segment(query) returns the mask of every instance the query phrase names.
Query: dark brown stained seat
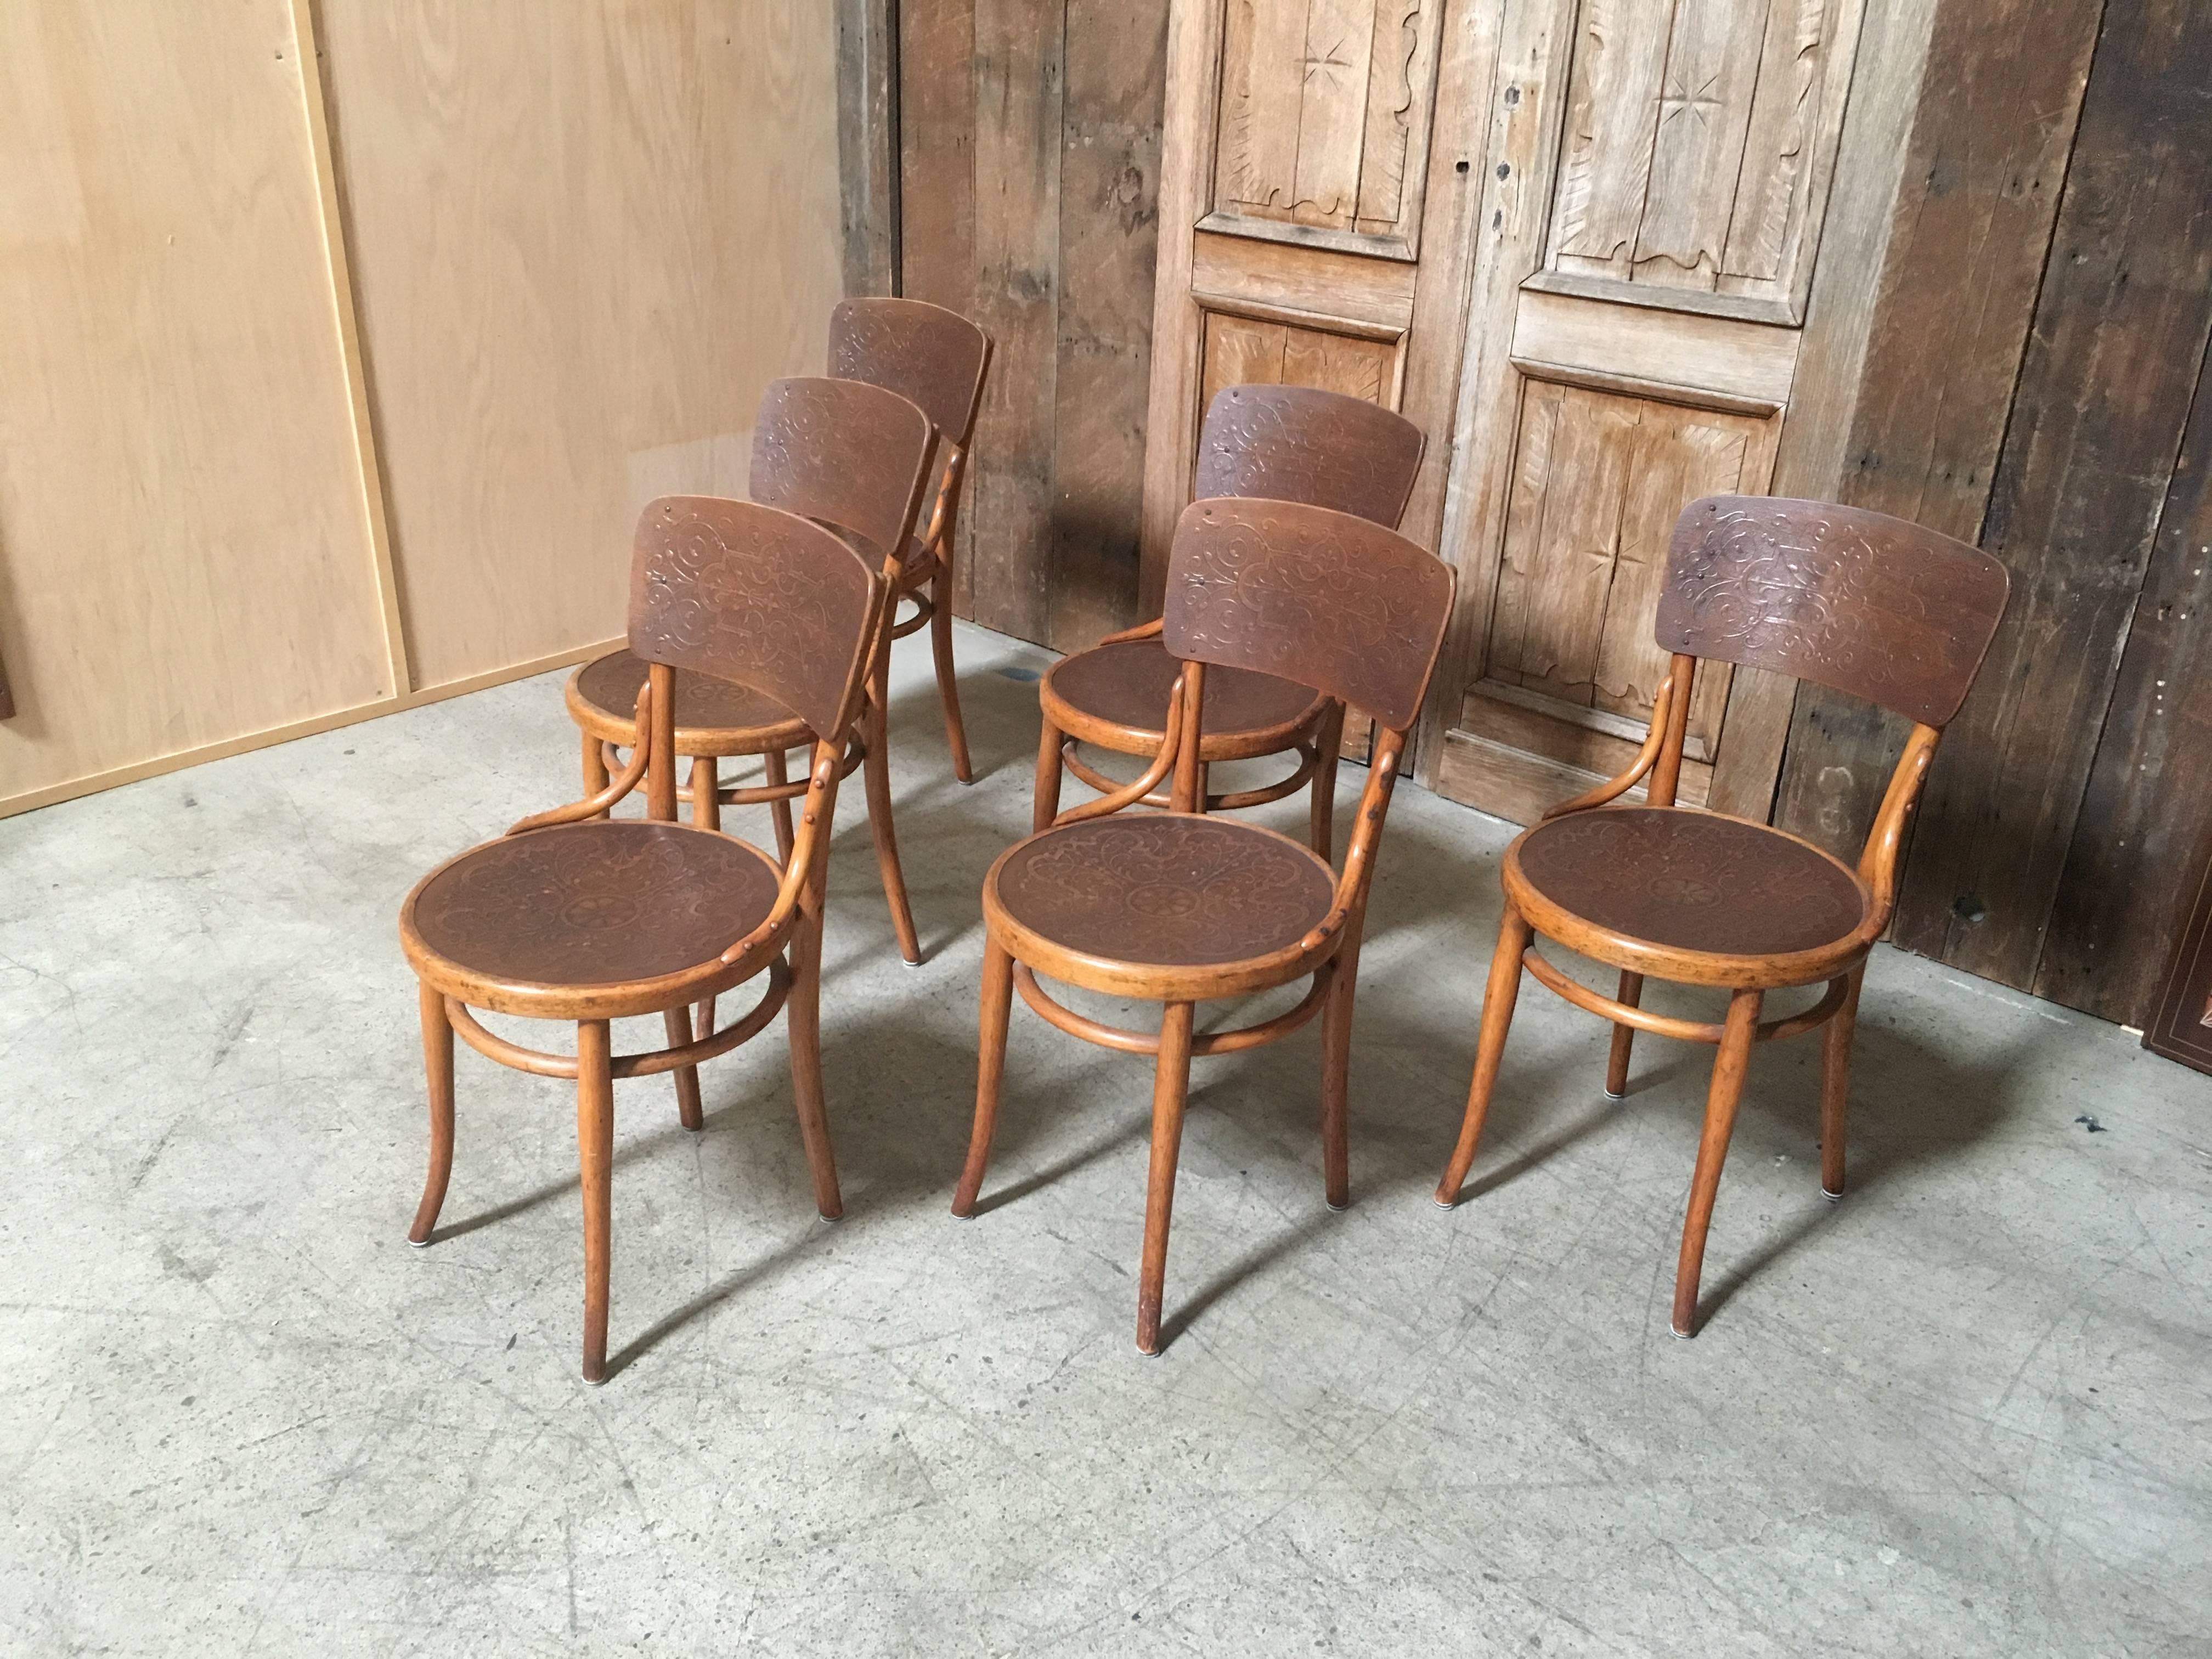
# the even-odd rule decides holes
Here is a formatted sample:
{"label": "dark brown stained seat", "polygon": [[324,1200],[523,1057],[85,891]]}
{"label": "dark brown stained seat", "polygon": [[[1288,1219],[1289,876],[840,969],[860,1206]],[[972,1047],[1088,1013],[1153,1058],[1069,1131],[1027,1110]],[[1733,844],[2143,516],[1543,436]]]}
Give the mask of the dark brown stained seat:
{"label": "dark brown stained seat", "polygon": [[1864,922],[1871,896],[1850,871],[1821,850],[1778,830],[1720,815],[1678,809],[1610,808],[1557,817],[1531,830],[1518,844],[1519,873],[1530,887],[1566,911],[1613,932],[1662,947],[1707,954],[1773,955],[1814,950],[1844,939]]}
{"label": "dark brown stained seat", "polygon": [[1335,874],[1318,854],[1275,832],[1233,820],[1170,814],[1100,817],[1048,830],[1021,844],[991,872],[997,901],[1014,923],[1066,950],[1122,963],[1194,966],[1242,961],[1292,945],[1328,915],[1334,891]]}
{"label": "dark brown stained seat", "polygon": [[734,838],[683,825],[624,818],[545,829],[486,844],[451,862],[424,884],[414,900],[413,921],[423,946],[450,967],[491,979],[541,986],[577,988],[659,977],[705,964],[769,916],[781,876],[767,854]]}
{"label": "dark brown stained seat", "polygon": [[[1053,692],[1097,718],[1148,736],[1155,748],[1160,738],[1170,692],[1183,665],[1168,653],[1157,637],[1103,645],[1063,659],[1047,673]],[[1222,667],[1208,676],[1204,717],[1204,736],[1275,729],[1303,721],[1318,713],[1324,699],[1309,688],[1269,675]]]}
{"label": "dark brown stained seat", "polygon": [[[1395,529],[1406,508],[1425,448],[1425,434],[1398,415],[1363,399],[1309,387],[1255,385],[1224,387],[1206,410],[1195,471],[1195,497],[1268,500],[1321,507]],[[1151,755],[1163,738],[1167,694],[1182,665],[1163,643],[1163,622],[1156,619],[1065,658],[1045,674],[1039,690],[1042,720],[1033,808],[1033,829],[1044,829],[1058,812],[1064,772],[1106,794],[1119,784],[1080,757],[1082,744],[1125,754]],[[1210,674],[1200,738],[1200,763],[1291,754],[1298,763],[1287,776],[1261,787],[1206,795],[1207,811],[1235,810],[1280,799],[1310,786],[1310,841],[1326,860],[1332,853],[1334,785],[1346,711],[1342,699],[1259,671],[1215,663]],[[1340,593],[1303,594],[1294,604],[1329,608]],[[1164,807],[1168,796],[1155,791],[1143,804]]]}
{"label": "dark brown stained seat", "polygon": [[[695,673],[678,673],[675,678],[675,702],[678,753],[692,753],[684,740],[695,731],[720,734],[742,731],[749,733],[792,728],[791,747],[808,740],[805,722],[764,694],[738,684]],[[641,688],[646,684],[649,666],[625,648],[588,663],[576,676],[574,695],[610,723],[628,726]],[[697,752],[717,753],[721,750],[709,747]]]}
{"label": "dark brown stained seat", "polygon": [[[1370,519],[1307,503],[1233,495],[1193,502],[1176,526],[1161,623],[1132,641],[1174,666],[1165,680],[1140,681],[1158,669],[1115,643],[1060,665],[1123,697],[1139,684],[1157,732],[1149,745],[1110,726],[1125,749],[1150,754],[1139,776],[1053,817],[995,860],[982,885],[985,930],[975,1116],[953,1213],[973,1216],[985,1176],[1002,1083],[1012,998],[1017,994],[1043,1019],[1091,1043],[1154,1058],[1152,1139],[1138,1297],[1137,1347],[1158,1352],[1170,1220],[1191,1060],[1281,1040],[1316,1017],[1322,1027],[1320,1085],[1323,1194],[1332,1209],[1348,1204],[1347,1096],[1352,1011],[1373,865],[1408,728],[1418,714],[1452,607],[1455,574],[1433,556]],[[1205,774],[1217,694],[1238,718],[1358,702],[1381,728],[1340,874],[1324,853],[1245,821],[1211,816]],[[1042,980],[1163,1005],[1158,1032],[1108,1025],[1055,1000]],[[1305,979],[1311,982],[1296,1006],[1254,1024],[1197,1031],[1198,1003],[1246,996]],[[1171,775],[1165,813],[1133,812]],[[1280,685],[1297,696],[1273,708],[1260,702]],[[1039,809],[1057,798],[1056,773],[1049,793],[1041,769]],[[1045,756],[1058,755],[1049,698]]]}
{"label": "dark brown stained seat", "polygon": [[[1695,1334],[1706,1237],[1754,1044],[1822,1030],[1819,1151],[1822,1193],[1844,1195],[1850,1054],[1868,956],[1890,917],[1901,840],[1947,724],[1968,695],[2006,605],[2009,580],[2002,563],[1984,550],[1882,514],[1811,501],[1730,495],[1694,500],[1677,517],[1656,611],[1654,641],[1672,656],[1638,753],[1625,772],[1550,810],[1508,848],[1501,863],[1502,916],[1483,1002],[1474,1067],[1461,1133],[1434,1197],[1447,1209],[1459,1203],[1495,1089],[1523,971],[1565,1000],[1612,1023],[1605,1093],[1623,1098],[1637,1030],[1717,1047],[1677,1260],[1670,1324],[1677,1337]],[[1674,807],[1699,659],[1805,678],[1873,702],[1914,721],[1854,872],[1818,848],[1760,823]],[[1641,1006],[1648,976],[1726,991],[1726,1018],[1713,1023],[1654,1013]],[[1620,969],[1617,995],[1608,998],[1562,970],[1535,947],[1541,939]],[[1826,981],[1826,994],[1812,1006],[1767,1018],[1765,996]],[[1613,805],[1643,782],[1646,805]]]}

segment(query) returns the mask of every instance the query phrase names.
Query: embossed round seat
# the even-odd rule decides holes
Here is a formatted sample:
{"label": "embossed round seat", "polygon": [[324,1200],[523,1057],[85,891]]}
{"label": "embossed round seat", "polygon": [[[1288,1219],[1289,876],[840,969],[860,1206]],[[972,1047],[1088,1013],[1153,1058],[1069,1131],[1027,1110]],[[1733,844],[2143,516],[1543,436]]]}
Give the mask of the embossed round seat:
{"label": "embossed round seat", "polygon": [[[786,750],[811,741],[811,735],[796,715],[765,694],[701,673],[678,672],[675,677],[677,753],[694,757],[757,752],[780,742]],[[625,648],[592,660],[572,676],[566,691],[570,714],[584,730],[598,739],[625,747],[635,739],[633,709],[648,666]]]}
{"label": "embossed round seat", "polygon": [[[1105,743],[1110,746],[1155,749],[1163,738],[1167,698],[1182,665],[1156,636],[1109,643],[1064,658],[1045,674],[1040,689],[1047,718],[1057,729],[1083,740]],[[1206,762],[1253,757],[1278,751],[1322,714],[1328,699],[1311,690],[1274,676],[1223,667],[1208,679],[1200,752]]]}
{"label": "embossed round seat", "polygon": [[1108,817],[1078,822],[1032,836],[1003,854],[986,878],[986,907],[1029,936],[1104,963],[1197,968],[1246,962],[1293,945],[1329,915],[1336,880],[1329,866],[1310,849],[1274,831],[1232,820],[1175,814]]}
{"label": "embossed round seat", "polygon": [[1632,807],[1571,813],[1532,828],[1508,853],[1506,882],[1516,903],[1535,921],[1547,902],[1566,915],[1660,948],[1722,957],[1769,957],[1814,951],[1850,939],[1867,919],[1872,896],[1851,871],[1827,854],[1785,833],[1737,818],[1687,809]]}
{"label": "embossed round seat", "polygon": [[679,823],[619,818],[563,825],[489,842],[451,860],[421,881],[403,910],[403,933],[419,972],[477,990],[488,980],[520,993],[535,988],[570,991],[662,980],[707,965],[770,915],[778,893],[781,874],[767,854],[732,837]]}

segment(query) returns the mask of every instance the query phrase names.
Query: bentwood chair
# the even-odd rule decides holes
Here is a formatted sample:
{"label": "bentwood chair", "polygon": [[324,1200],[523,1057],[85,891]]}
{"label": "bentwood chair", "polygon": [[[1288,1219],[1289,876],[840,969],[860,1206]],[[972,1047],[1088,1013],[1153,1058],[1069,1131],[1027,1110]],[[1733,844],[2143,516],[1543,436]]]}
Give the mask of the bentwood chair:
{"label": "bentwood chair", "polygon": [[[1420,428],[1389,410],[1351,396],[1304,387],[1254,385],[1226,387],[1212,398],[1203,425],[1195,477],[1197,497],[1261,497],[1316,505],[1396,528],[1410,495],[1425,442]],[[1055,819],[1064,770],[1104,794],[1121,786],[1083,760],[1080,744],[1129,755],[1153,756],[1163,741],[1160,714],[1181,665],[1164,644],[1158,618],[1060,659],[1039,685],[1043,721],[1034,794],[1033,828],[1042,830]],[[1332,854],[1334,787],[1345,716],[1344,702],[1290,678],[1223,667],[1210,678],[1200,763],[1201,791],[1208,763],[1295,753],[1298,763],[1287,777],[1260,788],[1206,795],[1208,811],[1238,810],[1281,799],[1310,785],[1310,842],[1326,860]],[[1143,804],[1165,807],[1169,797],[1154,792]]]}
{"label": "bentwood chair", "polygon": [[[1494,1089],[1523,969],[1549,989],[1613,1024],[1605,1091],[1623,1096],[1636,1030],[1717,1045],[1678,1259],[1671,1322],[1675,1336],[1694,1334],[1705,1244],[1753,1044],[1825,1027],[1820,1129],[1821,1190],[1832,1200],[1844,1194],[1848,1065],[1866,958],[1890,918],[1900,841],[1942,734],[1971,688],[2008,600],[2008,576],[1996,558],[1940,534],[1874,513],[1805,501],[1720,495],[1692,501],[1677,522],[1657,611],[1656,641],[1673,655],[1643,747],[1626,773],[1553,809],[1509,846],[1503,860],[1504,915],[1483,1006],[1476,1064],[1462,1131],[1435,1196],[1447,1208],[1458,1203]],[[1764,824],[1674,804],[1698,658],[1804,678],[1876,703],[1915,722],[1855,870],[1805,841]],[[1654,1014],[1638,1006],[1648,975],[1729,990],[1726,1018],[1717,1024]],[[1621,970],[1615,999],[1572,980],[1534,948],[1534,934]],[[1764,1018],[1766,993],[1826,981],[1825,995],[1799,1012]],[[1648,776],[1645,805],[1611,805]]]}
{"label": "bentwood chair", "polygon": [[956,777],[963,785],[974,780],[958,700],[951,632],[956,532],[976,420],[992,358],[994,344],[983,331],[957,313],[922,301],[897,298],[875,297],[845,300],[831,313],[828,371],[834,376],[873,384],[902,395],[924,410],[938,430],[941,474],[927,525],[903,544],[892,601],[910,600],[916,612],[892,626],[891,638],[903,638],[926,625],[931,628],[934,671]]}
{"label": "bentwood chair", "polygon": [[[648,670],[633,710],[641,740],[619,776],[583,801],[523,819],[505,835],[443,863],[410,891],[399,915],[402,946],[417,975],[429,1098],[430,1168],[409,1241],[428,1244],[448,1186],[454,1141],[453,1034],[497,1061],[539,1075],[575,1079],[585,1241],[584,1379],[597,1383],[606,1374],[613,1081],[674,1071],[684,1127],[702,1127],[696,1066],[754,1036],[786,1007],[797,1114],[822,1216],[842,1213],[821,1089],[818,1000],[825,870],[838,779],[887,605],[887,587],[871,562],[825,528],[769,506],[702,497],[667,497],[647,504],[638,527],[630,586],[629,647]],[[703,825],[678,823],[674,684],[679,673],[729,683],[783,707],[817,735],[794,846],[786,860]],[[484,1029],[471,1009],[577,1024],[574,1057],[522,1047]],[[739,1018],[694,1036],[690,1006],[756,977],[766,980],[760,1000]],[[610,1020],[656,1012],[664,1015],[667,1047],[632,1055],[611,1054]],[[603,817],[644,780],[647,818]]]}
{"label": "bentwood chair", "polygon": [[[1364,919],[1373,865],[1407,728],[1417,715],[1450,610],[1455,576],[1446,565],[1390,530],[1356,516],[1277,500],[1200,500],[1182,514],[1172,546],[1161,641],[1182,665],[1163,699],[1162,738],[1144,774],[1132,783],[1066,811],[998,858],[987,875],[977,1101],[969,1152],[952,1207],[957,1217],[972,1216],[984,1176],[1000,1099],[1012,989],[1051,1024],[1101,1046],[1155,1056],[1152,1152],[1137,1320],[1139,1351],[1158,1352],[1167,1241],[1191,1059],[1273,1042],[1322,1014],[1322,1131],[1326,1200],[1334,1209],[1348,1203],[1346,1101],[1350,1027]],[[1320,853],[1277,831],[1206,812],[1202,732],[1215,676],[1272,675],[1370,712],[1382,728],[1340,877]],[[1293,1010],[1252,1026],[1194,1035],[1195,1004],[1258,992],[1310,976],[1311,987]],[[1158,1033],[1107,1026],[1066,1008],[1039,987],[1039,975],[1110,995],[1164,1003]],[[1126,811],[1172,775],[1168,811]]]}
{"label": "bentwood chair", "polygon": [[[923,411],[896,392],[846,378],[801,378],[772,382],[757,416],[750,462],[750,495],[757,501],[810,517],[859,538],[856,545],[896,580],[929,478],[936,434]],[[757,690],[688,672],[675,679],[676,755],[692,757],[689,787],[678,789],[696,823],[716,829],[723,805],[769,804],[779,857],[789,858],[793,844],[789,802],[807,791],[807,781],[788,778],[786,752],[817,738],[795,712]],[[846,771],[863,765],[869,817],[883,885],[903,959],[911,964],[921,959],[895,839],[888,762],[885,671],[890,642],[888,626],[872,654],[868,699],[857,720]],[[629,713],[647,669],[634,650],[611,653],[574,671],[566,685],[567,708],[583,732],[584,787],[587,794],[602,788],[639,730]],[[766,781],[757,787],[723,787],[719,777],[718,757],[761,756]]]}

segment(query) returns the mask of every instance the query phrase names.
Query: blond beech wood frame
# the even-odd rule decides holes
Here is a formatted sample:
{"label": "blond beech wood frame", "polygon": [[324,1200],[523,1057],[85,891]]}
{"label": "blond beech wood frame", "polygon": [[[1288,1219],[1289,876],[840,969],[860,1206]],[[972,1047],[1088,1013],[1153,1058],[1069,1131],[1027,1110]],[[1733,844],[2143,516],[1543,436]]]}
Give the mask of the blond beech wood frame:
{"label": "blond beech wood frame", "polygon": [[[1484,1008],[1475,1073],[1462,1132],[1434,1197],[1439,1206],[1455,1207],[1473,1163],[1492,1094],[1522,969],[1559,995],[1613,1024],[1606,1088],[1609,1097],[1623,1097],[1635,1030],[1712,1044],[1719,1048],[1679,1256],[1671,1323],[1676,1336],[1694,1335],[1705,1243],[1751,1045],[1825,1028],[1820,1148],[1822,1192],[1832,1200],[1844,1195],[1848,1056],[1866,957],[1886,927],[1893,907],[1902,834],[1920,794],[1942,733],[1934,726],[1913,725],[1852,878],[1864,893],[1864,920],[1847,934],[1819,948],[1786,953],[1741,956],[1673,950],[1594,924],[1550,900],[1522,875],[1517,839],[1504,860],[1504,910]],[[1647,779],[1650,805],[1674,806],[1697,659],[1678,652],[1656,697],[1650,734],[1628,769],[1605,783],[1546,812],[1542,822],[1605,808]],[[1722,1023],[1692,1021],[1648,1013],[1638,1006],[1646,977],[1726,988],[1732,994],[1728,1016]],[[1621,970],[1618,997],[1611,999],[1577,982],[1537,952],[1534,934]],[[1826,981],[1826,992],[1816,1005],[1785,1018],[1761,1020],[1764,994]]]}
{"label": "blond beech wood frame", "polygon": [[[1408,728],[1417,716],[1450,605],[1451,572],[1441,564],[1408,605],[1407,636],[1417,637],[1433,611],[1434,631],[1425,659],[1414,654],[1399,671],[1411,684],[1411,707],[1401,724],[1381,729],[1341,869],[1331,873],[1325,858],[1273,830],[1238,823],[1241,835],[1277,840],[1329,876],[1328,904],[1322,917],[1293,941],[1242,959],[1193,964],[1118,959],[1074,948],[1029,927],[1002,899],[1001,875],[1036,836],[1002,854],[983,884],[986,950],[981,1000],[977,1103],[969,1148],[951,1207],[956,1217],[973,1217],[988,1167],[1002,1084],[1009,1007],[1013,993],[1048,1024],[1091,1043],[1155,1058],[1152,1148],[1139,1291],[1136,1347],[1147,1355],[1159,1352],[1167,1241],[1190,1060],[1274,1042],[1322,1015],[1324,1026],[1322,1117],[1325,1201],[1336,1210],[1349,1204],[1346,1121],[1350,1027],[1362,930],[1377,851]],[[1235,663],[1239,641],[1211,637],[1188,619],[1176,653],[1184,663],[1171,686],[1161,737],[1141,775],[1101,797],[1054,814],[1039,835],[1127,812],[1150,801],[1164,781],[1170,816],[1204,817],[1214,803],[1204,787],[1207,753],[1200,743],[1209,654],[1218,649]],[[1254,1024],[1199,1035],[1194,1026],[1196,1003],[1266,991],[1310,975],[1312,984],[1291,1009]],[[1194,504],[1186,515],[1175,569],[1183,570],[1184,532],[1200,543],[1212,510],[1235,520],[1249,512],[1285,514],[1294,533],[1322,532],[1362,522],[1310,507],[1228,500]],[[1110,995],[1164,1004],[1158,1033],[1107,1025],[1065,1006],[1039,983],[1046,979]],[[1389,531],[1364,523],[1372,544],[1418,553]]]}
{"label": "blond beech wood frame", "polygon": [[[611,1083],[620,1078],[675,1073],[682,1124],[690,1130],[704,1127],[696,1066],[758,1034],[780,1011],[788,1010],[796,1109],[820,1214],[834,1221],[842,1212],[822,1093],[817,1003],[826,870],[838,783],[849,770],[847,735],[866,704],[890,609],[890,586],[880,574],[869,575],[863,648],[854,653],[833,727],[813,744],[792,846],[782,860],[748,848],[780,872],[774,900],[761,921],[709,959],[675,973],[601,984],[557,987],[477,973],[432,951],[416,923],[416,902],[438,876],[481,847],[443,862],[410,891],[399,916],[402,948],[417,975],[430,1109],[430,1166],[408,1239],[418,1247],[430,1243],[450,1180],[455,1133],[452,1042],[456,1034],[486,1057],[533,1074],[577,1080],[580,1173],[584,1190],[586,1279],[582,1374],[592,1383],[605,1379],[611,1228]],[[645,735],[620,775],[580,801],[521,819],[501,838],[541,835],[600,817],[642,784],[649,817],[690,834],[721,836],[718,829],[674,823],[678,787],[672,667],[653,661],[634,710],[633,731]],[[577,1021],[578,1050],[574,1058],[515,1044],[486,1030],[472,1013],[477,1007],[517,1017]],[[662,1012],[671,1041],[660,1050],[615,1056],[607,1041],[611,1019]],[[736,986],[764,975],[762,997],[740,1018],[714,1030],[712,1000]],[[705,1030],[693,1036],[690,1012],[695,1003],[706,1012]]]}

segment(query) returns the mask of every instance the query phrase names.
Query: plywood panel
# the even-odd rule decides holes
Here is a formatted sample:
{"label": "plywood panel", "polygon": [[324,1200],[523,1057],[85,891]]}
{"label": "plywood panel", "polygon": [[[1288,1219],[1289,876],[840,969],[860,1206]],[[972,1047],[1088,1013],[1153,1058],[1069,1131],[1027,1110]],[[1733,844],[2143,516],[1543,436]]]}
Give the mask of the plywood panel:
{"label": "plywood panel", "polygon": [[431,686],[617,634],[632,521],[642,501],[671,489],[742,492],[753,408],[768,380],[820,370],[828,312],[841,291],[834,18],[817,0],[640,0],[629,5],[547,6],[532,0],[320,0],[335,149],[347,212],[405,618],[418,683]]}
{"label": "plywood panel", "polygon": [[0,727],[0,799],[16,798],[378,700],[393,690],[362,499],[289,0],[191,9],[151,0],[13,0],[0,8],[0,630],[19,713]]}

